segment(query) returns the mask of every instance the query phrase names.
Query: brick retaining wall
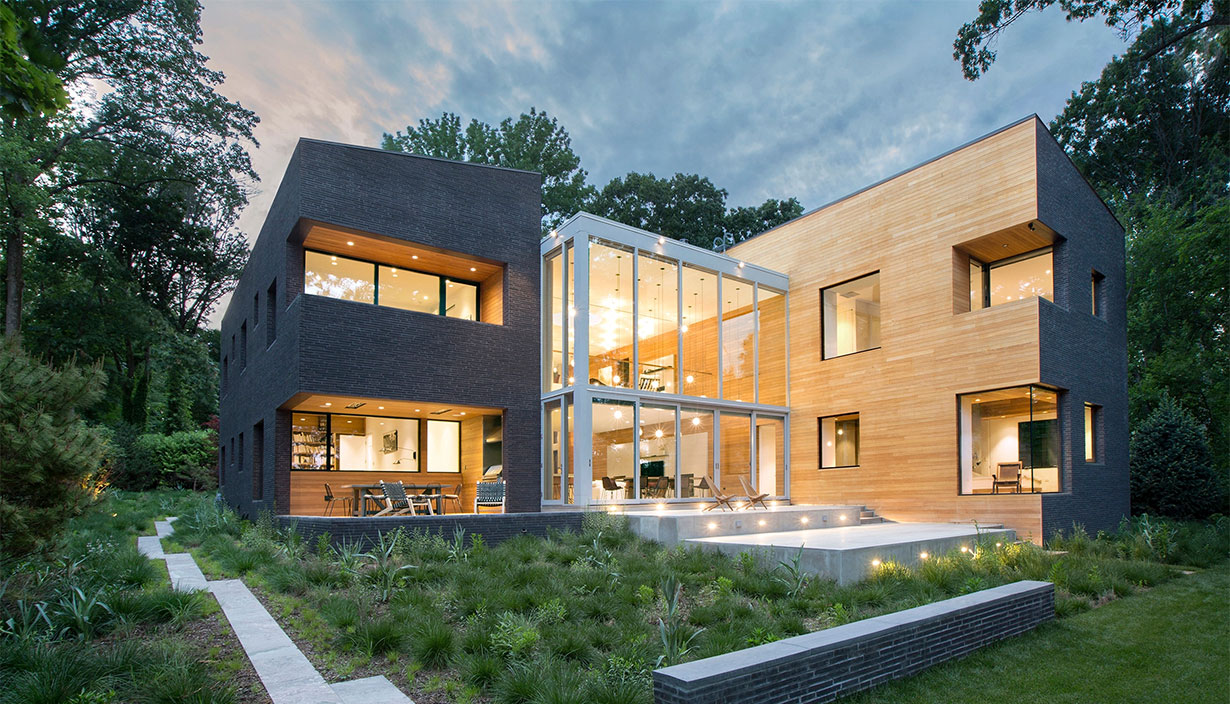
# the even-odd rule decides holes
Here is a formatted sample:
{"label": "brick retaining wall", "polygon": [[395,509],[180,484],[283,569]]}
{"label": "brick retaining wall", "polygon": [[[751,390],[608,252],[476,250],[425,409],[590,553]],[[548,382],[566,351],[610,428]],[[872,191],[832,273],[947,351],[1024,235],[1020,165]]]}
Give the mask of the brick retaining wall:
{"label": "brick retaining wall", "polygon": [[1054,617],[1054,586],[1048,582],[1024,581],[726,654],[657,670],[653,672],[655,704],[733,704],[745,702],[758,704],[826,702],[889,680],[904,678],[943,661],[958,658],[992,642],[1023,633]]}
{"label": "brick retaining wall", "polygon": [[276,519],[283,528],[294,524],[298,532],[308,541],[315,541],[320,534],[327,532],[333,543],[367,541],[374,540],[378,534],[402,527],[407,531],[422,530],[441,534],[450,539],[458,525],[469,535],[481,534],[488,545],[497,544],[509,538],[524,534],[545,537],[548,528],[580,532],[583,512],[578,511],[542,513],[466,514],[436,516],[374,517],[349,517],[277,516]]}

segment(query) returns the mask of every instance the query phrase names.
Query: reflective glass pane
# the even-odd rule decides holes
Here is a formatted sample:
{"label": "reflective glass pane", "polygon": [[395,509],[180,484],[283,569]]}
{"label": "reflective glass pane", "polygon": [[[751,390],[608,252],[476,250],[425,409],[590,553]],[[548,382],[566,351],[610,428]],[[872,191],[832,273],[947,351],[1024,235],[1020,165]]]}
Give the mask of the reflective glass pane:
{"label": "reflective glass pane", "polygon": [[633,256],[630,251],[594,241],[590,247],[589,348],[589,384],[600,386],[631,387],[633,383],[631,366],[633,350],[633,298],[635,287],[633,272]]}
{"label": "reflective glass pane", "polygon": [[992,306],[1033,297],[1040,297],[1053,301],[1053,274],[1052,251],[1047,251],[1005,264],[993,264],[990,269],[990,302]]}
{"label": "reflective glass pane", "polygon": [[719,480],[722,491],[727,494],[744,495],[745,491],[739,479],[751,482],[751,418],[749,414],[722,412],[720,416],[720,431],[719,435],[720,451],[719,459],[720,465],[720,473]]}
{"label": "reflective glass pane", "polygon": [[563,363],[564,322],[563,281],[563,266],[561,254],[557,251],[547,256],[544,263],[544,289],[543,293],[544,315],[543,327],[546,349],[543,355],[544,368],[543,379],[543,389],[548,391],[562,387],[564,374]]}
{"label": "reflective glass pane", "polygon": [[575,503],[574,488],[575,446],[576,442],[574,430],[574,404],[570,394],[567,404],[567,456],[565,465],[566,475],[565,482],[566,502],[570,504]]}
{"label": "reflective glass pane", "polygon": [[785,423],[783,418],[758,415],[756,421],[756,447],[757,455],[756,490],[774,496],[783,496],[787,495],[785,447]]}
{"label": "reflective glass pane", "polygon": [[327,417],[322,414],[314,414],[295,412],[292,416],[291,470],[327,470],[326,462],[328,437],[327,432]]}
{"label": "reflective glass pane", "polygon": [[645,499],[659,499],[674,498],[676,471],[676,408],[668,406],[642,405],[640,411],[640,426],[639,430],[640,444],[640,484],[639,497]]}
{"label": "reflective glass pane", "polygon": [[979,310],[985,307],[985,293],[983,277],[983,267],[982,263],[971,258],[969,268],[970,311]]}
{"label": "reflective glass pane", "polygon": [[563,441],[561,423],[561,402],[557,400],[545,404],[543,418],[543,458],[544,462],[542,498],[546,501],[554,501],[560,498],[561,479],[563,471],[563,458],[561,451]]}
{"label": "reflective glass pane", "polygon": [[678,349],[678,267],[674,262],[641,255],[638,264],[638,307],[639,369],[638,386],[640,390],[676,393]]}
{"label": "reflective glass pane", "polygon": [[439,314],[439,277],[432,275],[393,267],[379,266],[380,288],[379,305],[432,314]]}
{"label": "reflective glass pane", "polygon": [[820,418],[820,442],[821,468],[854,467],[859,465],[859,414],[854,413]]}
{"label": "reflective glass pane", "polygon": [[460,472],[460,443],[461,423],[453,421],[427,420],[427,472]]}
{"label": "reflective glass pane", "polygon": [[1059,466],[1060,445],[1057,394],[1049,389],[1024,386],[963,395],[959,397],[960,413],[961,492],[968,494],[984,494],[1050,492],[1060,491]]}
{"label": "reflective glass pane", "polygon": [[729,277],[723,276],[721,295],[723,299],[722,316],[722,395],[724,399],[748,402],[754,402],[755,338],[754,287],[751,283]]}
{"label": "reflective glass pane", "polygon": [[720,307],[717,292],[717,274],[684,265],[682,270],[683,306],[681,313],[683,394],[712,398],[718,395],[718,326]]}
{"label": "reflective glass pane", "polygon": [[342,470],[373,471],[381,470],[396,471],[418,471],[418,419],[407,419],[338,415],[333,415],[332,421],[334,468]]}
{"label": "reflective glass pane", "polygon": [[375,294],[375,268],[373,264],[335,255],[305,251],[305,274],[304,289],[305,293],[368,303],[373,303]]}
{"label": "reflective glass pane", "polygon": [[448,317],[474,321],[478,316],[478,289],[475,285],[458,281],[445,280],[445,301],[444,314]]}
{"label": "reflective glass pane", "polygon": [[759,403],[785,406],[787,402],[787,361],[786,357],[787,335],[786,295],[762,287],[758,287],[758,314],[759,318],[758,335],[759,365],[758,369]]}
{"label": "reflective glass pane", "polygon": [[575,269],[573,245],[570,241],[566,246],[567,270],[566,274],[567,280],[567,313],[568,317],[566,334],[567,340],[567,386],[576,384],[575,375],[576,362],[575,327],[577,304],[575,292]]}

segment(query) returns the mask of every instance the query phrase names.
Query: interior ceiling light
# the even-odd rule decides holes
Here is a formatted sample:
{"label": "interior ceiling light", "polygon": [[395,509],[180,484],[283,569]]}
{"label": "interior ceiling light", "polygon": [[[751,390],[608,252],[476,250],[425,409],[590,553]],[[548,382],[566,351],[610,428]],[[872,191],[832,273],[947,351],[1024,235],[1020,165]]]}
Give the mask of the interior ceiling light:
{"label": "interior ceiling light", "polygon": [[347,245],[349,246],[353,246],[355,243],[352,241],[347,241]]}

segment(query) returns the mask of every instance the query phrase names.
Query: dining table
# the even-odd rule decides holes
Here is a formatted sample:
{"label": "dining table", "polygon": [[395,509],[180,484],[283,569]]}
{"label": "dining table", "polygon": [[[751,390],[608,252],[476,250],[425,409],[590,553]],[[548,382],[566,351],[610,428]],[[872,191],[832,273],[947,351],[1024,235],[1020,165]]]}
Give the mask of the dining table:
{"label": "dining table", "polygon": [[[440,515],[444,514],[443,491],[444,485],[437,483],[414,483],[410,484],[402,483],[408,495],[414,493],[431,496],[435,514]],[[367,516],[367,502],[363,497],[375,490],[382,492],[382,485],[378,483],[365,483],[341,485],[341,489],[350,489],[353,493],[353,505],[355,509],[355,515],[362,517]]]}

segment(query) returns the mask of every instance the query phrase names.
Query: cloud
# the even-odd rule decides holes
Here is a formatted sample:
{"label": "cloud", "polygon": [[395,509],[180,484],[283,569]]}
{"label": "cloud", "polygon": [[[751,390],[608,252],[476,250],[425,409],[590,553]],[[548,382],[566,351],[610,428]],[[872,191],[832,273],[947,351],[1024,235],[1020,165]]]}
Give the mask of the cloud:
{"label": "cloud", "polygon": [[264,183],[240,221],[245,233],[256,234],[296,140],[302,135],[376,146],[382,134],[448,111],[494,123],[534,106],[560,118],[595,185],[629,172],[699,172],[730,192],[731,205],[753,204],[770,197],[797,197],[810,209],[1031,113],[1050,119],[1081,81],[1093,79],[1123,42],[1101,23],[1067,24],[1058,11],[1024,16],[1002,37],[997,64],[979,82],[965,82],[950,52],[956,29],[976,13],[976,2],[862,2],[856,3],[726,2],[719,3],[415,2],[207,2],[203,15],[204,51],[229,77],[222,91],[262,117],[253,163]]}

